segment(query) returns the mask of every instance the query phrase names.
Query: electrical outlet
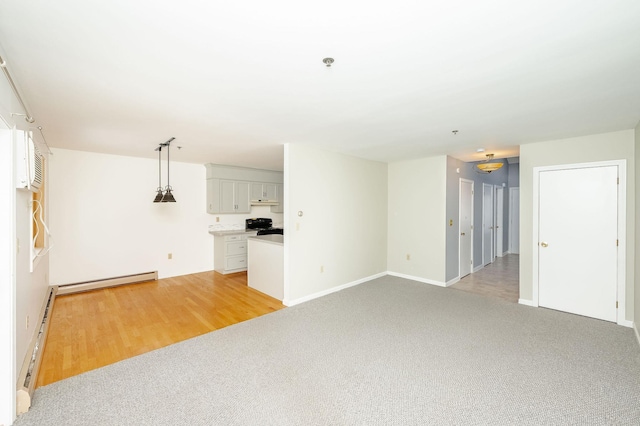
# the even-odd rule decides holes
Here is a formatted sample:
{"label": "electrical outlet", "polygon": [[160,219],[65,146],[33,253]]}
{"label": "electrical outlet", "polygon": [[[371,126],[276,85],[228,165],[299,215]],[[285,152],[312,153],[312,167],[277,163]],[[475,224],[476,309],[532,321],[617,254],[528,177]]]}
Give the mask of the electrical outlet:
{"label": "electrical outlet", "polygon": [[409,254],[406,255],[406,260],[409,261],[411,260],[411,255]]}
{"label": "electrical outlet", "polygon": [[172,253],[168,253],[168,259],[172,259]]}
{"label": "electrical outlet", "polygon": [[324,271],[324,267],[322,264],[320,267],[320,273],[323,273]]}
{"label": "electrical outlet", "polygon": [[216,217],[216,222],[220,222],[220,217]]}
{"label": "electrical outlet", "polygon": [[300,227],[300,223],[296,223],[296,231],[299,231]]}

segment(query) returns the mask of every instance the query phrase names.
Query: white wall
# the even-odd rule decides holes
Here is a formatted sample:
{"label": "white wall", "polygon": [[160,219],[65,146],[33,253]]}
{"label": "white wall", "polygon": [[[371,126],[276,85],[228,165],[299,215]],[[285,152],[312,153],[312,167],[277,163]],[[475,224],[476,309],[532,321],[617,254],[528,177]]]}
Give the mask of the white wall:
{"label": "white wall", "polygon": [[[640,327],[640,271],[636,268],[640,267],[640,197],[636,197],[635,204],[635,263],[636,267],[635,274],[635,287],[634,292],[635,298],[634,319],[636,334],[640,344],[640,334],[638,334]],[[640,121],[635,129],[634,135],[635,139],[634,152],[636,166],[640,165]],[[640,172],[636,168],[635,173],[635,182],[636,188],[640,188]]]}
{"label": "white wall", "polygon": [[[50,161],[50,224],[54,245],[51,251],[51,281],[54,285],[71,283],[158,270],[160,278],[203,271],[212,269],[213,249],[212,237],[207,233],[209,218],[205,211],[205,168],[201,165],[171,162],[171,183],[177,203],[153,203],[158,177],[158,164],[156,160],[56,149]],[[172,253],[174,259],[168,260],[168,253]]]}
{"label": "white wall", "polygon": [[627,161],[627,187],[626,280],[626,320],[633,320],[634,304],[635,216],[635,182],[634,129],[616,132],[521,145],[520,151],[520,278],[520,299],[531,300],[533,296],[533,252],[536,248],[537,240],[533,234],[533,167],[623,159]]}
{"label": "white wall", "polygon": [[[340,154],[310,148],[305,146],[287,144],[285,148],[285,221],[285,263],[289,277],[285,279],[285,304],[293,303],[332,291],[337,288],[386,271],[387,221],[387,165]],[[304,216],[298,216],[299,210]]]}
{"label": "white wall", "polygon": [[[446,244],[445,239],[446,225],[446,178],[447,156],[439,156],[422,159],[389,163],[389,193],[388,202],[389,220],[388,231],[388,270],[392,273],[441,285],[445,283]],[[410,254],[410,261],[405,257]]]}
{"label": "white wall", "polygon": [[[0,291],[0,424],[11,424],[15,416],[16,402],[15,398],[16,380],[30,344],[39,329],[38,319],[48,286],[48,272],[49,262],[48,255],[43,256],[31,273],[30,257],[31,223],[30,191],[16,190],[14,181],[15,165],[13,139],[12,135],[6,135],[0,140],[2,151],[0,166],[0,195],[2,202],[0,212]],[[27,130],[34,127],[26,122],[22,116],[11,116],[15,112],[23,112],[5,78],[0,78],[0,129],[16,129]],[[39,143],[39,136],[36,131],[35,140]],[[28,326],[26,320],[28,316],[30,320]]]}
{"label": "white wall", "polygon": [[0,118],[0,147],[5,155],[0,155],[0,197],[3,201],[0,205],[0,424],[8,425],[12,423],[15,415],[16,368],[15,339],[15,232],[15,198],[13,152],[11,141],[11,134],[4,122]]}

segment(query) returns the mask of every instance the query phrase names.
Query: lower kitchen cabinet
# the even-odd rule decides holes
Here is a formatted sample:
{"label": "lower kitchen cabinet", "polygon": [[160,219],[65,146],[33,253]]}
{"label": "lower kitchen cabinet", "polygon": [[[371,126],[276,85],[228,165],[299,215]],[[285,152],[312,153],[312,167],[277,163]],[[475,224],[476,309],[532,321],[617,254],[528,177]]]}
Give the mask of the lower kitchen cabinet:
{"label": "lower kitchen cabinet", "polygon": [[247,269],[247,237],[255,235],[255,233],[242,232],[237,234],[218,235],[214,235],[214,270],[223,274],[246,271]]}

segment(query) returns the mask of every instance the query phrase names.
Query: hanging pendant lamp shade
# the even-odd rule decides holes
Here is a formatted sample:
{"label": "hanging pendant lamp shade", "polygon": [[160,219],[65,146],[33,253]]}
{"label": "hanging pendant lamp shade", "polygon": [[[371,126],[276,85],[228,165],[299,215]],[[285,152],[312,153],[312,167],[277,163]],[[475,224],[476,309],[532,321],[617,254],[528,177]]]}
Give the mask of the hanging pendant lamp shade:
{"label": "hanging pendant lamp shade", "polygon": [[[176,138],[172,137],[167,142],[159,144],[158,148],[155,149],[158,151],[159,166],[159,170],[158,174],[159,178],[159,182],[156,196],[153,202],[155,203],[160,202],[176,202],[175,198],[172,193],[172,189],[169,182],[169,173],[170,159],[169,157],[170,143]],[[163,147],[167,147],[167,185],[163,191],[161,183],[161,152]]]}
{"label": "hanging pendant lamp shade", "polygon": [[161,202],[176,202],[176,201],[172,193],[172,189],[170,185],[170,175],[169,171],[170,159],[170,143],[176,138],[172,138],[166,142],[167,150],[167,184],[164,195]]}
{"label": "hanging pendant lamp shade", "polygon": [[160,145],[156,150],[158,151],[159,165],[159,174],[158,172],[159,179],[159,183],[157,189],[157,194],[154,200],[153,201],[154,203],[161,202],[163,198],[163,192],[161,184],[161,153],[162,145]]}
{"label": "hanging pendant lamp shade", "polygon": [[161,201],[164,202],[176,202],[176,201],[172,193],[172,189],[168,186],[164,195]]}

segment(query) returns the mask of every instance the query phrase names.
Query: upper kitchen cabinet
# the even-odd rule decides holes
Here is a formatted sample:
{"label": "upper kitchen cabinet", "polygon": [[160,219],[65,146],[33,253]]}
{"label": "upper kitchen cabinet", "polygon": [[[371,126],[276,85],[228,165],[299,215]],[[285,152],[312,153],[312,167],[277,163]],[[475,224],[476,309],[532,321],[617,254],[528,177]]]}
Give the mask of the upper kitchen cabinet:
{"label": "upper kitchen cabinet", "polygon": [[278,184],[276,187],[276,194],[277,204],[270,207],[270,211],[273,213],[284,213],[284,188],[283,184]]}
{"label": "upper kitchen cabinet", "polygon": [[219,179],[207,179],[207,212],[212,214],[219,213],[250,213],[249,182],[225,180]]}
{"label": "upper kitchen cabinet", "polygon": [[282,202],[282,191],[283,173],[275,171],[245,168],[212,164],[206,164],[207,176],[207,212],[211,214],[224,213],[251,213],[251,205],[271,205],[272,211],[277,212],[277,208],[283,209],[277,204]]}
{"label": "upper kitchen cabinet", "polygon": [[267,183],[253,182],[251,185],[251,201],[277,201],[277,184],[273,183]]}

